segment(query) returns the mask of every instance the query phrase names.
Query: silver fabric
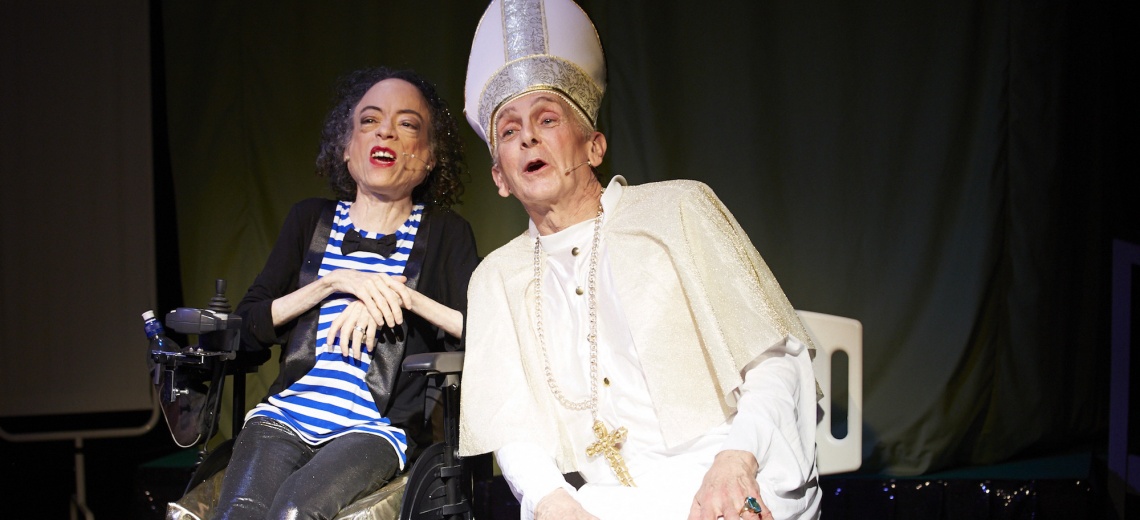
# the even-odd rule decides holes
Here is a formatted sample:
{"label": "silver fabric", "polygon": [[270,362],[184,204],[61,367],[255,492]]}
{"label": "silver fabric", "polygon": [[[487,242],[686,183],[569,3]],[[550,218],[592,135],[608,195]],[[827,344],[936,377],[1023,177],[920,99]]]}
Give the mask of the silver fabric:
{"label": "silver fabric", "polygon": [[[403,473],[379,489],[357,500],[336,515],[334,520],[393,520],[398,518],[407,481],[408,473]],[[166,520],[208,520],[216,504],[218,495],[225,472],[223,469],[197,486],[176,502],[168,503]]]}
{"label": "silver fabric", "polygon": [[166,520],[206,520],[211,518],[211,513],[215,508],[223,479],[226,471],[222,469],[193,488],[177,501],[168,504]]}
{"label": "silver fabric", "polygon": [[538,55],[510,62],[489,79],[482,95],[479,117],[481,121],[487,121],[490,134],[490,141],[494,142],[496,132],[495,123],[492,119],[496,110],[508,101],[528,93],[540,90],[550,90],[560,93],[581,116],[593,126],[596,122],[596,118],[604,92],[585,72],[576,65],[559,57],[544,55]]}
{"label": "silver fabric", "polygon": [[548,53],[546,24],[542,0],[503,0],[501,5],[502,21],[504,28],[504,46],[506,62],[528,56]]}
{"label": "silver fabric", "polygon": [[334,517],[334,520],[394,520],[399,517],[402,504],[402,500],[408,478],[408,472],[397,477],[380,489],[358,500],[344,509]]}

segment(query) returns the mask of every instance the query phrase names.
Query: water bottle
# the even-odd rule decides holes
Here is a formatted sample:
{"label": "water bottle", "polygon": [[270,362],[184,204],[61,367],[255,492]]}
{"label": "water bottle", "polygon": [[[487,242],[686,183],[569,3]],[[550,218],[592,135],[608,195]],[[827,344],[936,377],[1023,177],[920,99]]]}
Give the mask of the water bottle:
{"label": "water bottle", "polygon": [[153,310],[148,310],[141,315],[144,320],[144,329],[150,344],[149,347],[151,352],[170,352],[174,353],[181,352],[181,347],[175,342],[166,336],[164,328],[162,324],[154,315]]}

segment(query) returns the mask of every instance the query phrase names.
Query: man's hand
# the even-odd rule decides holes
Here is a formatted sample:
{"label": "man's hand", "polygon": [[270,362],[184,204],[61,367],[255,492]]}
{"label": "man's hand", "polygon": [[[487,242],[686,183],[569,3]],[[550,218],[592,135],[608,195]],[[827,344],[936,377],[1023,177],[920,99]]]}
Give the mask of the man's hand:
{"label": "man's hand", "polygon": [[595,520],[599,519],[585,511],[579,502],[574,499],[565,489],[559,488],[549,494],[539,501],[535,508],[535,520],[551,520],[568,519]]}
{"label": "man's hand", "polygon": [[[758,467],[755,457],[750,452],[735,450],[726,450],[717,454],[712,465],[706,474],[692,504],[688,520],[714,520],[721,516],[726,520],[735,520],[739,518],[747,520],[755,520],[759,518],[771,520],[772,515],[761,499],[756,478]],[[743,508],[747,497],[754,497],[759,503],[763,512],[759,515]]]}

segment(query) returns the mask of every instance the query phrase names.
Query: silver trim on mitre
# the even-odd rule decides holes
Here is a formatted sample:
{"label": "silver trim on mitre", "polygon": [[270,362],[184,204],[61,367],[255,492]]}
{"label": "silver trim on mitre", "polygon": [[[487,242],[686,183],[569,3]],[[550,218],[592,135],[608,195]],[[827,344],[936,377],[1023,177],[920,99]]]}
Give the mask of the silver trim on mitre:
{"label": "silver trim on mitre", "polygon": [[548,44],[545,13],[542,0],[502,0],[501,5],[502,22],[504,29],[504,39],[505,61],[509,62],[527,56],[548,54]]}
{"label": "silver trim on mitre", "polygon": [[583,69],[574,63],[558,57],[546,55],[532,55],[507,63],[488,80],[483,90],[479,106],[479,118],[488,130],[489,144],[493,145],[497,137],[496,125],[492,118],[502,104],[523,94],[539,90],[553,90],[562,94],[571,101],[570,105],[592,125],[596,127],[596,119],[604,92]]}

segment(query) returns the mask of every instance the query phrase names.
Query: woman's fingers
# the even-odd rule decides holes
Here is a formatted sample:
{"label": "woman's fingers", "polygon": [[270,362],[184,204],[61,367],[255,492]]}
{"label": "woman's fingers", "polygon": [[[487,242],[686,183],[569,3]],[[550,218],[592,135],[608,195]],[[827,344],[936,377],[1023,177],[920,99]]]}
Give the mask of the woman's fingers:
{"label": "woman's fingers", "polygon": [[351,294],[358,299],[350,303],[330,325],[326,339],[330,352],[337,344],[343,356],[359,360],[363,349],[371,349],[375,343],[381,324],[393,328],[403,323],[403,310],[412,308],[412,292],[405,284],[406,276],[391,276],[381,273],[364,273],[347,270],[337,270],[329,275],[337,274],[334,286],[338,292]]}
{"label": "woman's fingers", "polygon": [[352,330],[349,351],[350,355],[357,361],[359,361],[362,351],[366,344],[367,328],[357,323]]}
{"label": "woman's fingers", "polygon": [[405,285],[406,277],[402,276],[393,276],[387,278],[387,287],[397,295],[398,300],[397,304],[401,309],[401,314],[403,309],[412,310],[412,300],[411,289]]}
{"label": "woman's fingers", "polygon": [[404,285],[407,278],[401,275],[392,276],[382,273],[364,273],[347,269],[338,269],[326,275],[336,292],[351,294],[363,303],[374,320],[392,328],[403,323],[402,309],[409,308],[411,304],[409,289]]}
{"label": "woman's fingers", "polygon": [[367,310],[371,318],[378,323],[382,323],[390,327],[394,326],[395,320],[390,308],[385,298],[380,293],[370,290],[363,293],[361,300]]}
{"label": "woman's fingers", "polygon": [[[371,355],[374,355],[373,349],[377,342],[377,336],[378,328],[377,323],[373,320],[369,319],[366,328],[366,332],[364,335],[364,342],[363,349],[367,349]],[[369,317],[367,313],[363,313],[364,317]]]}
{"label": "woman's fingers", "polygon": [[360,355],[364,348],[371,348],[372,341],[375,336],[376,325],[360,301],[352,301],[347,304],[345,308],[330,325],[326,337],[326,345],[331,353],[338,347],[342,356],[360,360]]}
{"label": "woman's fingers", "polygon": [[360,343],[359,334],[356,330],[362,314],[364,314],[362,305],[358,301],[349,303],[341,314],[345,319],[341,326],[339,331],[340,339],[340,350],[343,357],[354,357],[354,352],[357,356],[359,352],[358,344]]}
{"label": "woman's fingers", "polygon": [[369,312],[378,323],[383,323],[389,327],[395,327],[403,322],[401,306],[401,296],[388,286],[387,275],[378,274],[373,276],[362,290],[361,299],[368,308]]}
{"label": "woman's fingers", "polygon": [[402,297],[393,287],[405,288],[401,283],[394,283],[390,277],[386,275],[380,275],[380,281],[382,282],[377,284],[386,301],[393,316],[393,323],[388,325],[392,327],[403,323]]}

